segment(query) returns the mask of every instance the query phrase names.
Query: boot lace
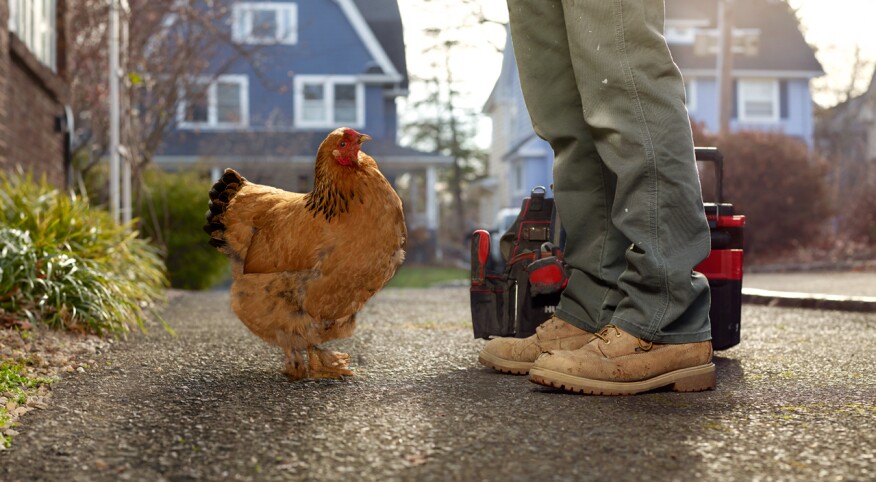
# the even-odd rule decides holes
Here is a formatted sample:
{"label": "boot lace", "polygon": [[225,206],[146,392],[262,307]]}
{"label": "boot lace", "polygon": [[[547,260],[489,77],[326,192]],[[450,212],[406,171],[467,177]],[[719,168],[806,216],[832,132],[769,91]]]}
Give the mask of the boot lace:
{"label": "boot lace", "polygon": [[[611,344],[610,332],[613,330],[616,339],[622,336],[621,331],[614,325],[610,324],[605,326],[602,330],[593,334],[607,344]],[[653,342],[649,341],[643,344],[643,340],[637,337],[638,350],[644,351],[646,352],[651,350],[653,346]]]}
{"label": "boot lace", "polygon": [[540,339],[542,334],[547,330],[551,330],[559,328],[565,322],[554,316],[548,320],[540,325],[536,327],[536,333]]}
{"label": "boot lace", "polygon": [[621,333],[619,329],[614,325],[608,324],[603,329],[596,333],[593,334],[607,344],[611,342],[609,335],[610,330],[614,330],[616,338],[621,337]]}

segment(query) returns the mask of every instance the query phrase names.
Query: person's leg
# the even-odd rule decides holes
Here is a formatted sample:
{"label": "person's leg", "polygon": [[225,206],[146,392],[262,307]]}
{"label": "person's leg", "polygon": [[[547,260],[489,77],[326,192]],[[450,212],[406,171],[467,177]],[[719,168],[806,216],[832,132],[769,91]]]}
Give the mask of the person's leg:
{"label": "person's leg", "polygon": [[552,350],[541,355],[529,370],[530,381],[571,391],[595,394],[633,394],[668,386],[677,391],[701,391],[716,387],[708,313],[711,296],[706,278],[692,270],[710,250],[710,236],[703,209],[688,118],[684,103],[683,83],[663,37],[663,0],[563,0],[570,49],[583,104],[583,114],[601,158],[617,180],[611,215],[612,222],[630,242],[625,253],[626,267],[618,279],[618,288],[624,295],[616,307],[610,324],[594,335],[598,338],[576,351]]}
{"label": "person's leg", "polygon": [[617,289],[617,280],[626,265],[624,252],[630,243],[611,223],[611,201],[615,194],[616,176],[607,169],[595,147],[591,132],[584,118],[581,98],[568,44],[564,8],[561,0],[508,0],[512,40],[525,102],[536,134],[549,142],[554,151],[553,188],[558,213],[566,233],[565,259],[570,268],[570,278],[556,313],[557,317],[590,332],[598,331],[611,320],[615,307],[623,296]]}
{"label": "person's leg", "polygon": [[550,143],[555,153],[553,189],[558,212],[567,234],[565,258],[571,269],[571,275],[555,316],[540,326],[534,335],[527,338],[496,338],[486,343],[479,357],[480,363],[506,373],[525,374],[543,351],[578,349],[596,338],[594,334],[611,319],[614,307],[621,298],[615,284],[625,265],[623,253],[629,241],[617,238],[621,235],[611,224],[610,215],[615,179],[600,159],[582,114],[581,102],[569,52],[563,10],[560,0],[508,0],[513,42],[523,93],[535,132]]}
{"label": "person's leg", "polygon": [[[618,287],[624,296],[616,306],[611,323],[639,338],[657,343],[682,343],[703,341],[711,339],[709,317],[710,293],[706,277],[691,270],[710,253],[710,236],[704,213],[688,115],[685,107],[683,82],[662,34],[664,17],[663,0],[563,0],[564,16],[574,74],[583,104],[581,108],[599,156],[617,180],[610,221],[624,234],[610,239],[625,246],[610,246],[611,253],[625,248],[626,268],[618,278]],[[598,298],[603,293],[589,293]]]}

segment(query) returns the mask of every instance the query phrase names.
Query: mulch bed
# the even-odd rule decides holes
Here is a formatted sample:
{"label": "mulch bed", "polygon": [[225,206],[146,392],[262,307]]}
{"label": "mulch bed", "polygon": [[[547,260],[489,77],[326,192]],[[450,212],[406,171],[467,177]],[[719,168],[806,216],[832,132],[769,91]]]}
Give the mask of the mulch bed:
{"label": "mulch bed", "polygon": [[[22,366],[22,375],[32,379],[46,379],[55,381],[66,376],[74,376],[94,366],[97,355],[109,349],[115,341],[110,338],[102,338],[95,335],[58,331],[20,321],[0,320],[0,363],[9,363]],[[13,436],[17,434],[16,427],[20,417],[33,410],[47,408],[51,392],[51,383],[42,383],[35,387],[24,390],[28,398],[21,404],[12,393],[0,393],[0,407],[6,407],[9,419],[0,430],[0,435]],[[0,450],[4,450],[4,444],[0,442]]]}

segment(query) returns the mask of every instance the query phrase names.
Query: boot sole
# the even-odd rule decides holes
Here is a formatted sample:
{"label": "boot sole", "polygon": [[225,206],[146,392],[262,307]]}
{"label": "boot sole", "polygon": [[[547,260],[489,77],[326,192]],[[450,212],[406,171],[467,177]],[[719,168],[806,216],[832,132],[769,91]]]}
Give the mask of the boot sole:
{"label": "boot sole", "polygon": [[518,375],[524,375],[528,374],[534,362],[521,362],[503,359],[482,350],[479,356],[479,362],[483,365],[503,373]]}
{"label": "boot sole", "polygon": [[634,382],[614,382],[582,378],[559,372],[536,367],[530,370],[530,381],[542,385],[577,393],[597,395],[631,395],[649,391],[668,386],[675,392],[696,392],[716,389],[716,374],[713,362],[705,365],[681,369],[657,376],[646,380]]}

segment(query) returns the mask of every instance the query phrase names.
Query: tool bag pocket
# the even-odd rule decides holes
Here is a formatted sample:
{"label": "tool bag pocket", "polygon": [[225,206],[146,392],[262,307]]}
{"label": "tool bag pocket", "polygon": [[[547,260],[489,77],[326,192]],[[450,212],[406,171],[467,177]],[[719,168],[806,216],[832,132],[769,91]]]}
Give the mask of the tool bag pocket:
{"label": "tool bag pocket", "polygon": [[503,276],[493,275],[487,275],[481,285],[472,285],[470,289],[470,297],[472,317],[474,321],[473,328],[475,337],[487,339],[494,336],[514,336],[513,325],[509,319],[509,293],[506,280]]}
{"label": "tool bag pocket", "polygon": [[526,259],[511,265],[509,272],[509,290],[508,299],[514,302],[511,323],[514,327],[514,336],[520,338],[528,337],[535,333],[536,328],[553,315],[560,300],[561,290],[548,291],[545,285],[541,285],[538,290],[532,282],[530,268],[541,260]]}
{"label": "tool bag pocket", "polygon": [[526,267],[531,290],[533,296],[556,293],[565,288],[569,278],[567,266],[559,256],[554,255],[541,258],[533,262]]}
{"label": "tool bag pocket", "polygon": [[[523,202],[520,214],[508,231],[501,236],[500,249],[506,267],[500,274],[487,271],[490,247],[490,235],[485,229],[473,232],[471,246],[471,283],[470,294],[473,331],[476,338],[511,336],[522,338],[532,335],[536,328],[555,312],[565,280],[565,267],[562,263],[561,234],[552,199],[545,197],[546,189],[537,186]],[[530,278],[534,273],[536,284],[532,283]],[[558,279],[557,270],[563,274]]]}

